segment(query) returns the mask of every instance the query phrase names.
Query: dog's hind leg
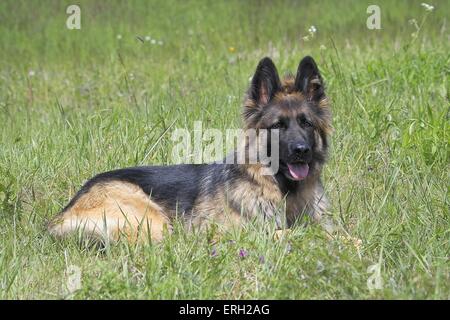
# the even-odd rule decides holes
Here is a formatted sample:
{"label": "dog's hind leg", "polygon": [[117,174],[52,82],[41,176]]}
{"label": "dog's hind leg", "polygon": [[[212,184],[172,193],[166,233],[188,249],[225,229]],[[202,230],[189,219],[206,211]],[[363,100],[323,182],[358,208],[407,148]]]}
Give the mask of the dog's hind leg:
{"label": "dog's hind leg", "polygon": [[117,240],[122,235],[132,242],[151,239],[157,241],[161,240],[165,229],[170,231],[170,222],[160,206],[150,199],[139,186],[130,183],[119,181],[109,181],[95,184],[82,194],[68,207],[51,221],[48,227],[51,234],[57,237],[62,237],[77,231],[86,236],[102,240],[111,241]]}

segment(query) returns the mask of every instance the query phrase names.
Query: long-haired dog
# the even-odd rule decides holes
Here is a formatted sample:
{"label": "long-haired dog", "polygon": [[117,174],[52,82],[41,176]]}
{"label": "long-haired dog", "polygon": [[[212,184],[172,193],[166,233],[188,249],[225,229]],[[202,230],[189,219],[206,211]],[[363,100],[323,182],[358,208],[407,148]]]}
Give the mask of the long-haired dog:
{"label": "long-haired dog", "polygon": [[54,236],[63,236],[77,230],[83,235],[115,240],[123,235],[133,242],[143,236],[148,239],[160,240],[166,232],[170,233],[174,219],[179,217],[188,228],[196,227],[203,228],[213,223],[220,227],[234,226],[254,218],[274,219],[279,222],[282,214],[286,227],[293,224],[305,213],[316,221],[320,220],[328,205],[321,182],[321,172],[327,157],[331,128],[331,113],[322,78],[314,60],[307,56],[301,60],[295,76],[288,76],[281,81],[276,68],[271,59],[265,58],[259,62],[244,101],[243,114],[245,128],[278,133],[278,170],[269,174],[265,173],[268,164],[255,163],[231,164],[223,163],[133,167],[101,173],[88,181],[68,204],[49,224],[48,229]]}

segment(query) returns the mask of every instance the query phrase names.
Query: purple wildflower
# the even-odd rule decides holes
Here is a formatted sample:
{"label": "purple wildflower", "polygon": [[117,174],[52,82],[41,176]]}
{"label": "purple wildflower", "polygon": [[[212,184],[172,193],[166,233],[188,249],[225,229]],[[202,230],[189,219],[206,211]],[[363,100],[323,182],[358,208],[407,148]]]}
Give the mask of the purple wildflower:
{"label": "purple wildflower", "polygon": [[246,258],[248,256],[248,252],[244,249],[240,249],[239,252],[239,257],[242,258]]}
{"label": "purple wildflower", "polygon": [[210,255],[212,257],[216,257],[218,255],[217,252],[216,248],[214,246],[213,248]]}
{"label": "purple wildflower", "polygon": [[262,254],[260,257],[259,255],[259,260],[260,264],[264,264],[265,262],[265,258]]}

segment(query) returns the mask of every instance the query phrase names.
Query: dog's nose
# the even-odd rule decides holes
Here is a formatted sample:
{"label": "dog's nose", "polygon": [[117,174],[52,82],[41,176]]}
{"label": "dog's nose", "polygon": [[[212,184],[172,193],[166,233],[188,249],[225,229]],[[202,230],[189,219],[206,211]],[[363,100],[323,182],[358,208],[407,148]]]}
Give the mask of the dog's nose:
{"label": "dog's nose", "polygon": [[308,146],[305,144],[296,144],[293,149],[293,152],[297,155],[302,156],[306,155],[311,151],[309,146]]}

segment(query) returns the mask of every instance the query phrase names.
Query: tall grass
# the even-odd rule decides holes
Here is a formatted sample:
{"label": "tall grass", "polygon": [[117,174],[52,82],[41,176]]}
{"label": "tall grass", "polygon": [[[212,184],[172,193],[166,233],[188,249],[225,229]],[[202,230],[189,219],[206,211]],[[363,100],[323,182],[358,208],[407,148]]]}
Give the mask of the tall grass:
{"label": "tall grass", "polygon": [[[382,11],[381,30],[366,29],[366,1],[244,1],[170,1],[79,1],[82,12],[82,30],[66,30],[66,1],[1,1],[0,6],[0,289],[0,298],[323,298],[450,298],[449,149],[449,1],[434,1],[435,10],[427,13],[418,1],[377,1]],[[315,57],[322,71],[333,106],[334,128],[331,156],[323,179],[333,207],[330,214],[341,230],[340,236],[330,240],[318,226],[299,227],[281,241],[274,241],[261,226],[249,225],[212,245],[204,235],[187,234],[177,228],[175,234],[159,244],[133,246],[123,242],[102,251],[81,246],[74,239],[56,243],[45,231],[45,222],[63,207],[84,181],[96,173],[115,168],[144,164],[171,164],[171,128],[193,128],[194,120],[222,130],[239,126],[241,98],[259,58],[270,55],[281,73],[295,70],[300,59],[308,53]],[[73,292],[64,291],[70,265],[81,269],[81,288]],[[366,270],[375,264],[381,267],[382,289],[368,290],[367,281],[372,274]],[[428,14],[416,40],[410,35],[417,31],[409,19],[421,21]],[[301,39],[312,24],[319,30],[307,43]],[[145,40],[145,36],[164,42],[161,46]],[[240,257],[239,250],[245,250],[247,257]]]}

